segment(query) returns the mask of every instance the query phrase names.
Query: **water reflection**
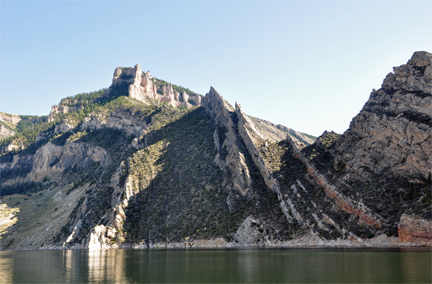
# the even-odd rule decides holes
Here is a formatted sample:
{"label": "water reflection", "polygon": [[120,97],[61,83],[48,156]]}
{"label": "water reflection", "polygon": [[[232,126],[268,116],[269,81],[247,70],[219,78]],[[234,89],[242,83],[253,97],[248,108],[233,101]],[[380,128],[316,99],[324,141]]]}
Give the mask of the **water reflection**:
{"label": "water reflection", "polygon": [[126,282],[125,275],[125,269],[124,264],[126,256],[125,255],[125,250],[100,250],[96,251],[88,251],[88,272],[89,282],[96,282],[105,281],[118,283],[122,283]]}
{"label": "water reflection", "polygon": [[88,251],[74,250],[63,250],[62,253],[62,266],[64,281],[62,281],[67,283],[74,282],[87,282],[88,277],[87,279],[86,275],[88,270],[88,266],[86,265],[87,255]]}
{"label": "water reflection", "polygon": [[421,282],[431,283],[431,250],[416,251],[386,250],[302,249],[269,250],[238,249],[240,250],[108,250],[88,251],[84,250],[0,252],[0,283],[34,282],[61,283],[78,282],[83,283],[96,282],[130,283],[135,282],[178,283],[205,282],[220,283],[244,283],[295,282],[299,283],[322,282],[350,282],[377,283],[402,282],[406,283]]}
{"label": "water reflection", "polygon": [[11,252],[2,252],[0,256],[0,278],[2,282],[7,283],[12,283],[13,277],[13,265],[14,267],[13,253]]}

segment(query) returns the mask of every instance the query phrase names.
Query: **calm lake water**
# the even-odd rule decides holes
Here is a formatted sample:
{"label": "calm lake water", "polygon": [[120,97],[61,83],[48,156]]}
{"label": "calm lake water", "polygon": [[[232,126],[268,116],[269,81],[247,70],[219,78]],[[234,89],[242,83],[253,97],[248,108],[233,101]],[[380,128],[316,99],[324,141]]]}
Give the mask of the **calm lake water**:
{"label": "calm lake water", "polygon": [[338,283],[342,282],[385,283],[431,283],[432,252],[430,248],[362,249],[306,249],[243,249],[209,250],[134,250],[128,249],[97,251],[78,250],[28,251],[0,251],[0,283],[36,283],[101,282],[132,283],[136,282],[167,283],[181,282],[186,283],[198,282],[203,283],[281,283],[299,282],[306,283],[317,282]]}

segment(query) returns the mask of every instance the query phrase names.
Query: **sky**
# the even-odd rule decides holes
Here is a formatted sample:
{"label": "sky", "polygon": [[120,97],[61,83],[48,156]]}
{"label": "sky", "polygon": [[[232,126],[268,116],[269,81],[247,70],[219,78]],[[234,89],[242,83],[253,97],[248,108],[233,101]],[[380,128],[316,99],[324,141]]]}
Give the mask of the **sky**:
{"label": "sky", "polygon": [[342,133],[347,129],[352,118],[360,111],[373,89],[379,89],[385,77],[393,68],[406,63],[415,51],[422,50],[432,52],[432,1],[211,1],[1,1],[0,2],[0,111],[13,114],[48,115],[52,105],[58,104],[63,97],[99,90],[110,86],[114,70],[117,66],[128,67],[139,63],[143,71],[149,70],[153,76],[205,95],[212,85],[232,106],[237,101],[247,114],[317,136],[327,130]]}

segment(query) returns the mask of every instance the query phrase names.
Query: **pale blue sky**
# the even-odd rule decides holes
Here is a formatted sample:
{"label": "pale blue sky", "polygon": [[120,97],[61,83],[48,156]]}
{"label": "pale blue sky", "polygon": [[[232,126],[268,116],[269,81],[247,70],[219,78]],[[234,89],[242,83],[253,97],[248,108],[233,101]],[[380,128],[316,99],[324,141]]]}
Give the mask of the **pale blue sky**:
{"label": "pale blue sky", "polygon": [[115,67],[140,65],[144,71],[150,70],[153,76],[191,89],[204,95],[212,85],[230,103],[239,102],[246,113],[308,133],[319,136],[325,129],[343,133],[347,128],[352,118],[359,112],[373,88],[378,89],[386,75],[396,66],[406,63],[416,49],[432,52],[432,1],[213,1],[128,1],[84,1],[80,2],[54,1],[0,1],[1,17],[1,84],[0,111],[19,114],[47,115],[52,105],[56,104],[64,97],[109,87]]}

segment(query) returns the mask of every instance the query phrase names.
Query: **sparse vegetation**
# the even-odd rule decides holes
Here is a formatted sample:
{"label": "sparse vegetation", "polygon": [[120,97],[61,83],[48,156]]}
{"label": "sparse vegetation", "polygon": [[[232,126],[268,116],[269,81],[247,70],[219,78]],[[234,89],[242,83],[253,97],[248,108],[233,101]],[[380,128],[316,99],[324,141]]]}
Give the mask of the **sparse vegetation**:
{"label": "sparse vegetation", "polygon": [[[411,214],[431,219],[431,173],[414,177],[391,173],[385,166],[385,154],[381,150],[366,156],[366,164],[357,163],[359,157],[344,155],[340,145],[345,137],[333,132],[326,132],[313,144],[303,148],[301,141],[308,143],[316,137],[304,133],[300,134],[286,127],[251,117],[256,129],[264,134],[249,140],[244,137],[247,133],[238,122],[244,119],[238,112],[224,112],[214,121],[203,107],[173,107],[167,103],[146,99],[145,103],[128,97],[128,85],[124,83],[94,92],[80,94],[62,100],[61,105],[70,109],[64,113],[53,113],[48,117],[21,116],[22,120],[15,126],[1,123],[17,132],[14,136],[0,142],[0,146],[14,145],[18,147],[16,151],[1,154],[0,195],[5,203],[21,207],[25,217],[43,212],[64,219],[43,243],[50,244],[64,243],[74,230],[79,232],[69,244],[82,243],[94,227],[100,225],[113,230],[105,234],[108,244],[129,243],[179,242],[220,237],[233,242],[240,224],[249,216],[255,219],[251,226],[263,235],[254,239],[260,242],[267,238],[273,240],[286,240],[314,232],[327,239],[346,238],[351,233],[363,238],[372,238],[382,233],[392,236],[397,235],[397,224],[402,213]],[[415,154],[404,152],[405,156],[397,155],[394,164],[402,170],[407,169]],[[26,218],[19,217],[22,225],[42,226],[43,222],[36,217]],[[374,228],[375,224],[364,225],[378,214],[383,221],[379,229]],[[195,93],[184,87],[172,85],[173,90],[191,95]],[[159,79],[153,79],[159,91],[169,83]],[[297,140],[293,145],[286,135],[295,136]],[[49,142],[53,143],[34,155],[39,148]],[[78,148],[76,157],[67,150]],[[363,218],[363,212],[372,214],[370,219]],[[354,142],[359,142],[362,138],[352,136]],[[132,79],[123,73],[120,79]]]}
{"label": "sparse vegetation", "polygon": [[[189,95],[198,95],[198,93],[194,92],[187,88],[180,86],[172,84],[172,86],[173,90],[178,91],[176,92],[182,93],[184,92]],[[153,82],[160,88],[169,84],[169,83],[165,81],[160,79],[154,78],[154,80]]]}
{"label": "sparse vegetation", "polygon": [[300,133],[310,138],[315,141],[317,138],[318,137],[305,133],[302,132]]}

